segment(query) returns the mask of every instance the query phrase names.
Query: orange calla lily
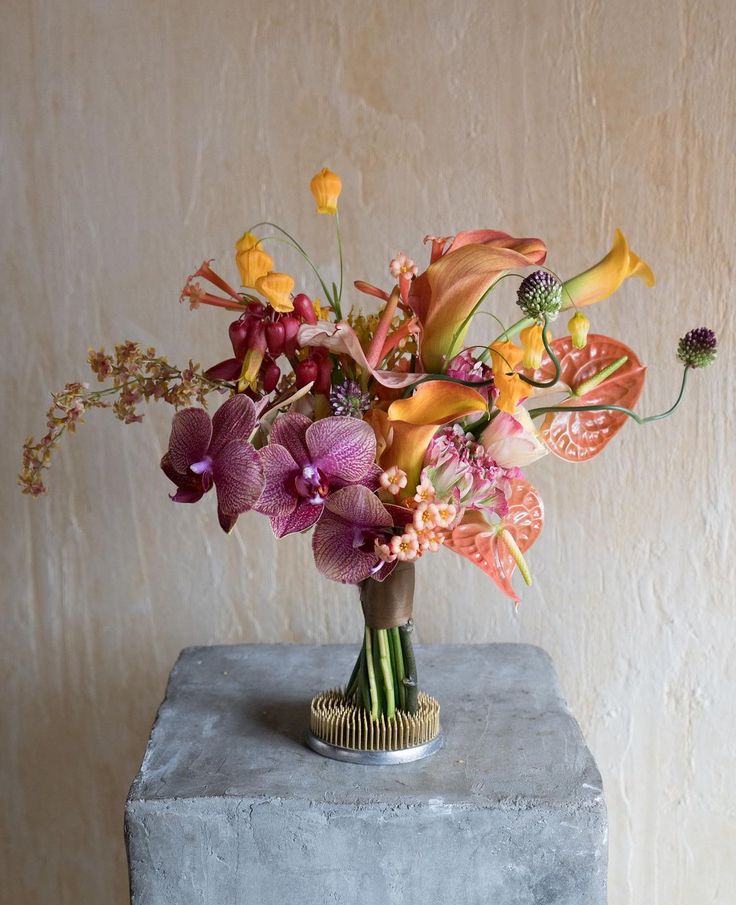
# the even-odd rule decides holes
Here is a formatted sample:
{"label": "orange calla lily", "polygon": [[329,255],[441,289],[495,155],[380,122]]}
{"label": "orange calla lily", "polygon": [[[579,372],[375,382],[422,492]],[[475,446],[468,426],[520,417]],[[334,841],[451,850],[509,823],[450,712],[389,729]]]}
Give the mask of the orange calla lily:
{"label": "orange calla lily", "polygon": [[494,385],[500,393],[495,400],[496,408],[514,415],[519,401],[533,394],[533,387],[521,379],[520,375],[515,369],[521,362],[524,355],[523,351],[511,341],[493,343],[490,348],[491,364],[494,380]]}
{"label": "orange calla lily", "polygon": [[429,266],[427,270],[412,282],[409,303],[418,318],[422,330],[420,347],[422,364],[427,373],[441,372],[452,357],[461,347],[475,308],[484,294],[505,271],[515,267],[519,268],[542,263],[546,256],[546,247],[541,240],[533,238],[514,238],[505,234],[479,230],[475,237],[490,235],[482,244],[457,244],[462,233],[455,240],[455,249],[449,251]]}
{"label": "orange calla lily", "polygon": [[429,443],[439,427],[472,414],[486,412],[487,403],[484,397],[472,388],[441,380],[433,380],[420,385],[411,397],[394,401],[389,407],[388,416],[393,428],[393,439],[381,458],[381,466],[385,469],[395,465],[409,476],[405,494],[412,495],[419,480],[421,469]]}
{"label": "orange calla lily", "polygon": [[489,524],[481,511],[467,510],[462,523],[453,530],[451,536],[445,540],[445,546],[470,560],[492,578],[499,588],[516,603],[519,599],[512,586],[512,579],[517,563],[509,544],[503,537],[510,535],[511,541],[522,555],[535,542],[542,530],[544,513],[542,500],[533,486],[524,480],[516,480],[513,486],[507,515],[497,524]]}
{"label": "orange calla lily", "polygon": [[580,307],[600,301],[612,295],[628,277],[640,277],[648,287],[652,287],[656,282],[654,274],[648,264],[637,256],[629,247],[626,239],[620,230],[616,229],[612,248],[607,255],[592,267],[563,284],[563,310],[573,306]]}
{"label": "orange calla lily", "polygon": [[[583,405],[620,405],[630,409],[636,404],[643,389],[646,369],[631,349],[614,339],[596,334],[590,334],[585,348],[576,349],[570,336],[557,339],[550,345],[561,364],[560,382],[571,389],[570,395],[557,405],[570,409]],[[539,431],[545,444],[557,456],[570,462],[581,462],[598,455],[627,421],[629,416],[621,412],[603,410],[591,412],[567,411],[548,413]],[[628,359],[602,382],[588,391],[580,394],[581,386],[605,369],[624,357]],[[549,379],[555,370],[548,358],[536,375],[540,379]]]}

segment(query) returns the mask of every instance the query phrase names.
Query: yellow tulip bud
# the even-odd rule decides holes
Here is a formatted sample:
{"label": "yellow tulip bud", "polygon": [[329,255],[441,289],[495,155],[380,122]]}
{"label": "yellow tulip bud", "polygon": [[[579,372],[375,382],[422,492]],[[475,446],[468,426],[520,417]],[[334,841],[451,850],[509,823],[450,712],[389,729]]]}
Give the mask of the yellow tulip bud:
{"label": "yellow tulip bud", "polygon": [[542,335],[542,326],[538,324],[534,324],[522,330],[519,335],[524,352],[522,363],[524,368],[535,370],[540,367],[545,350]]}
{"label": "yellow tulip bud", "polygon": [[590,321],[585,315],[578,311],[573,316],[568,323],[568,329],[570,333],[573,347],[577,349],[585,348],[587,341],[587,335],[590,328]]}
{"label": "yellow tulip bud", "polygon": [[255,288],[257,280],[268,273],[273,269],[273,259],[263,250],[261,241],[253,233],[245,233],[236,243],[236,261],[240,274],[243,287]]}
{"label": "yellow tulip bud", "polygon": [[335,215],[337,211],[337,200],[342,188],[342,183],[339,175],[324,167],[320,172],[313,177],[310,183],[310,189],[317,205],[318,213]]}
{"label": "yellow tulip bud", "polygon": [[273,309],[279,312],[291,312],[294,307],[291,295],[295,282],[293,278],[285,273],[271,272],[258,278],[255,287],[257,291],[267,299]]}

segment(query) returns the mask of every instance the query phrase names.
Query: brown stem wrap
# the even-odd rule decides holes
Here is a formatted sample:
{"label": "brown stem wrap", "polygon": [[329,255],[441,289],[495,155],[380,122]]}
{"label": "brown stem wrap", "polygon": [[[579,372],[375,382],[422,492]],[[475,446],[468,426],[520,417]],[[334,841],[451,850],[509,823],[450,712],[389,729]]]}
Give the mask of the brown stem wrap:
{"label": "brown stem wrap", "polygon": [[360,598],[366,626],[376,629],[387,629],[404,625],[412,618],[415,581],[414,562],[399,562],[391,574],[382,583],[370,578],[360,584]]}

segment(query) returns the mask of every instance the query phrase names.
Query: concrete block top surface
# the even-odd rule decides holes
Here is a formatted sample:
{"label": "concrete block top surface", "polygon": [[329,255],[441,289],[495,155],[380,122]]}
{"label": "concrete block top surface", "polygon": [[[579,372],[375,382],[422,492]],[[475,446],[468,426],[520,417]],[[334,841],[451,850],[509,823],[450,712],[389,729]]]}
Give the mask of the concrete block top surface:
{"label": "concrete block top surface", "polygon": [[351,765],[322,758],[304,746],[310,697],[323,689],[343,685],[357,655],[355,646],[240,645],[189,648],[183,651],[175,665],[140,770],[130,790],[129,801],[219,798],[300,800],[324,805],[425,806],[440,808],[457,806],[525,808],[539,806],[573,812],[603,807],[600,775],[578,727],[564,702],[550,657],[541,648],[519,644],[420,646],[416,648],[421,688],[439,698],[446,744],[438,754],[413,764],[377,767]]}

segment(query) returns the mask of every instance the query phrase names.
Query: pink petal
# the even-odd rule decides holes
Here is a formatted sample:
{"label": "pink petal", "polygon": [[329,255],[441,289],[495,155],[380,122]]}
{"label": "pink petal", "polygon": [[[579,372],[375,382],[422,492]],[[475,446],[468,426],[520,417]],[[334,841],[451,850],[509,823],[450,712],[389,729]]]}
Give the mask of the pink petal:
{"label": "pink petal", "polygon": [[215,458],[223,447],[228,443],[234,440],[247,441],[255,426],[256,422],[255,408],[252,400],[244,394],[237,394],[224,403],[213,416],[212,423],[212,438],[209,451],[210,457]]}
{"label": "pink petal", "polygon": [[306,444],[310,454],[311,462],[328,474],[346,482],[356,482],[367,474],[375,462],[376,448],[376,440],[374,430],[365,422],[349,416],[335,416],[322,419],[312,424],[306,432]]}
{"label": "pink petal", "polygon": [[271,444],[259,450],[259,454],[265,479],[265,487],[256,507],[258,511],[270,516],[286,516],[294,511],[298,502],[298,497],[294,484],[294,478],[299,472],[299,467],[287,449],[279,444]]}
{"label": "pink petal", "polygon": [[250,444],[239,440],[234,440],[224,446],[213,463],[213,475],[216,488],[219,508],[226,514],[232,515],[244,512],[252,508],[258,500],[264,487],[263,471],[259,455]]}
{"label": "pink petal", "polygon": [[393,388],[404,388],[417,382],[423,375],[375,369],[369,365],[365,353],[355,332],[347,323],[341,322],[335,324],[322,321],[315,325],[304,324],[299,328],[298,341],[301,347],[307,346],[325,348],[336,354],[347,354],[364,370],[368,370],[378,382],[385,386]]}
{"label": "pink petal", "polygon": [[212,422],[207,412],[200,408],[186,408],[176,413],[173,419],[170,437],[168,454],[172,466],[175,471],[182,474],[188,470],[190,465],[203,459],[208,450],[212,434]]}
{"label": "pink petal", "polygon": [[279,444],[287,449],[294,459],[298,466],[303,467],[311,462],[305,440],[305,435],[312,422],[306,415],[291,412],[277,416],[273,425],[269,439],[269,443]]}
{"label": "pink petal", "polygon": [[324,511],[324,506],[320,504],[315,505],[302,500],[291,514],[272,516],[271,521],[272,529],[276,537],[280,538],[292,533],[305,531],[315,524]]}
{"label": "pink petal", "polygon": [[352,485],[339,490],[329,495],[325,504],[329,511],[355,525],[367,527],[390,527],[393,523],[392,517],[375,494],[362,485]]}
{"label": "pink petal", "polygon": [[[319,571],[332,580],[344,583],[357,583],[370,576],[374,568],[381,562],[376,553],[363,551],[357,548],[361,541],[360,530],[332,513],[326,511],[314,531],[312,544],[315,563]],[[341,491],[335,495],[359,488],[352,487]]]}

